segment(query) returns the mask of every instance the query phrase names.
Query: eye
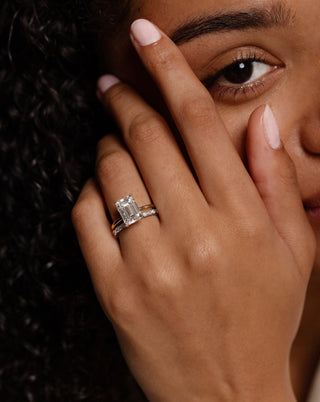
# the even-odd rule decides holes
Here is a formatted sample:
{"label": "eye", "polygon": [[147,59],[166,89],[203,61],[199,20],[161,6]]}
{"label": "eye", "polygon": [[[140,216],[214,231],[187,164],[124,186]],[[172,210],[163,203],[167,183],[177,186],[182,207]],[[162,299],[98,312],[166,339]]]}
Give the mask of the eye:
{"label": "eye", "polygon": [[258,96],[271,85],[275,78],[273,72],[283,66],[282,64],[275,64],[271,61],[267,61],[263,56],[253,53],[245,55],[243,53],[238,55],[233,62],[202,81],[212,95],[215,100],[225,103],[239,103],[247,101]]}
{"label": "eye", "polygon": [[274,67],[267,64],[263,62],[249,60],[245,60],[234,63],[223,70],[222,71],[217,78],[216,83],[223,85],[233,84],[238,85],[242,84],[247,84],[259,79],[264,75],[271,71]]}

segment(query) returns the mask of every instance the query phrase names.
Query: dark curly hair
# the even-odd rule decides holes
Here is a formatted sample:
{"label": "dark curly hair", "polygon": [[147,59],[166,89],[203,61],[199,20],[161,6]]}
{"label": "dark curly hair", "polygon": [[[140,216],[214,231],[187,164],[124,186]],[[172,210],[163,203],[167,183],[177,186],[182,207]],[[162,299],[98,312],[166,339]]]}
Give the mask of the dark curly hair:
{"label": "dark curly hair", "polygon": [[95,83],[99,73],[97,57],[92,41],[98,31],[108,26],[113,34],[128,9],[127,1],[43,0],[2,0],[0,7],[0,183],[1,187],[0,222],[0,251],[1,271],[0,296],[0,400],[4,402],[41,401],[143,401],[145,398],[124,363],[113,331],[96,300],[87,270],[77,243],[70,217],[71,209],[86,179],[93,175],[96,141],[107,132],[108,123],[95,97]]}

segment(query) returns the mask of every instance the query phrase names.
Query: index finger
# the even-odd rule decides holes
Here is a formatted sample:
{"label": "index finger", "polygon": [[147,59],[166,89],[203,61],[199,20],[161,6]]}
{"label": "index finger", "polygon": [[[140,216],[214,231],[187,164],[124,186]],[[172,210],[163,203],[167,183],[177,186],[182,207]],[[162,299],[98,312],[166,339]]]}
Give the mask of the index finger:
{"label": "index finger", "polygon": [[[251,192],[250,188],[254,191],[253,184],[236,150],[216,109],[212,97],[193,72],[177,46],[162,32],[149,21],[141,19],[135,21],[131,27],[131,35],[133,43],[143,63],[156,82],[162,93],[173,118],[186,146],[190,159],[198,177],[201,188],[209,203],[217,203],[222,198],[223,203],[237,195],[238,202],[240,196],[247,199]],[[249,190],[243,192],[243,187]]]}

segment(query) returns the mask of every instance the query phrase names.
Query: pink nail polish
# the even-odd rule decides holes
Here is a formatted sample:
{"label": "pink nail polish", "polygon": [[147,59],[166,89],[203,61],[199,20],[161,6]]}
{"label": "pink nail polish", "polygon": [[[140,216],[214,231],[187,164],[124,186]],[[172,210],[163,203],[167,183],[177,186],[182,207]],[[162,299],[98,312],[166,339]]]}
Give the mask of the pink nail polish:
{"label": "pink nail polish", "polygon": [[110,75],[104,75],[100,77],[97,83],[97,93],[98,97],[99,97],[104,94],[107,90],[116,84],[120,82],[120,81],[116,76]]}
{"label": "pink nail polish", "polygon": [[263,122],[265,134],[266,139],[269,146],[273,149],[277,149],[281,148],[282,144],[280,137],[280,135],[279,128],[273,113],[269,105],[266,105],[263,115]]}
{"label": "pink nail polish", "polygon": [[134,21],[131,26],[131,33],[135,41],[141,46],[147,46],[152,44],[155,43],[161,39],[161,35],[160,31],[156,28],[156,26],[149,21],[144,19],[139,19],[135,21]]}

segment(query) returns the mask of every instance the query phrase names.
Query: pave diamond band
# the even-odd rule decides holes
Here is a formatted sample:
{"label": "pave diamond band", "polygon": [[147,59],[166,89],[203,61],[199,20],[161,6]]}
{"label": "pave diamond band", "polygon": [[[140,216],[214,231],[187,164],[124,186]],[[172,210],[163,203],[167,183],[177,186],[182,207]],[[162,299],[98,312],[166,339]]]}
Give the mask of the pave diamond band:
{"label": "pave diamond band", "polygon": [[157,208],[155,208],[142,212],[142,216],[140,218],[133,222],[129,225],[127,225],[123,222],[120,223],[112,229],[114,237],[118,237],[121,231],[123,230],[134,223],[137,222],[143,218],[150,216],[153,216],[158,214],[158,211],[155,209]]}
{"label": "pave diamond band", "polygon": [[[147,210],[154,209],[155,209],[155,206],[153,204],[149,204],[139,208],[141,214],[139,212],[139,217],[142,213],[142,212]],[[125,223],[124,219],[121,217],[114,221],[112,225],[112,229],[116,226],[120,224],[121,223]],[[137,216],[137,221],[139,220],[138,217],[138,213]],[[129,220],[128,224],[130,222]],[[142,216],[141,217],[142,219]]]}
{"label": "pave diamond band", "polygon": [[120,200],[115,203],[117,209],[120,215],[120,218],[113,222],[111,228],[115,237],[118,237],[119,233],[126,228],[146,217],[153,216],[159,214],[156,208],[153,204],[149,204],[141,207],[138,207],[132,195],[130,195]]}

